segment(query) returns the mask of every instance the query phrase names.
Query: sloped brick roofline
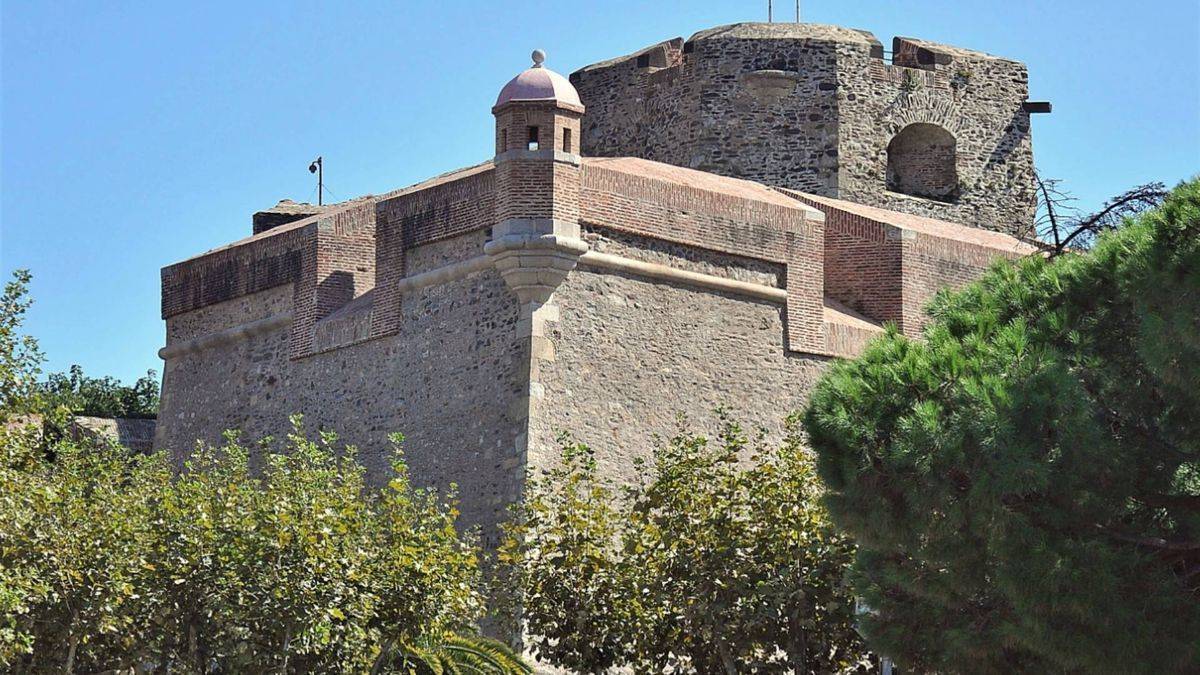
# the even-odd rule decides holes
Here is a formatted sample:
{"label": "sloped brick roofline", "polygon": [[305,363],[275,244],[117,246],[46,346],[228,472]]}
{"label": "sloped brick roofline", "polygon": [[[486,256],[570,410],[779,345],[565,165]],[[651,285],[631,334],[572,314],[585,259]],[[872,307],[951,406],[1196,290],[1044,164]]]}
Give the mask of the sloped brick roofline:
{"label": "sloped brick roofline", "polygon": [[967,243],[1010,252],[1031,253],[1037,251],[1035,247],[1007,234],[962,225],[921,216],[898,212],[842,200],[818,196],[780,187],[779,192],[814,205],[822,205],[866,218],[880,223],[934,237]]}
{"label": "sloped brick roofline", "polygon": [[[593,167],[610,170],[732,197],[766,203],[786,208],[801,210],[812,213],[813,208],[789,198],[762,184],[745,180],[726,177],[711,173],[638,158],[626,157],[611,158],[583,157],[584,168]],[[811,213],[815,217],[820,218],[819,214]]]}
{"label": "sloped brick roofline", "polygon": [[478,164],[449,171],[409,186],[386,193],[378,197],[380,201],[414,193],[481,173],[492,170],[493,164],[491,160],[486,160]]}
{"label": "sloped brick roofline", "polygon": [[248,245],[303,228],[323,219],[327,219],[336,214],[357,206],[361,206],[364,201],[381,201],[403,196],[448,183],[492,169],[492,162],[488,160],[479,164],[450,171],[412,185],[377,196],[373,195],[366,195],[332,205],[326,205],[326,211],[220,246],[171,264],[170,267],[197,260],[216,253]]}
{"label": "sloped brick roofline", "polygon": [[256,243],[299,230],[316,222],[359,205],[365,200],[374,198],[369,196],[365,196],[330,206],[324,212],[291,222],[251,236],[211,249],[169,265],[164,269],[169,269],[208,257],[214,254]]}

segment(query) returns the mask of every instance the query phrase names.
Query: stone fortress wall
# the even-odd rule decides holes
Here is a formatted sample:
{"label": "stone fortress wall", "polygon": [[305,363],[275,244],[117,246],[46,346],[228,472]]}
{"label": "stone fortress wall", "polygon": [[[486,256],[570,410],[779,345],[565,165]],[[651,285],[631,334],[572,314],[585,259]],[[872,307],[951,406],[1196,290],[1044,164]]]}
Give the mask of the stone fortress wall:
{"label": "stone fortress wall", "polygon": [[1035,202],[1029,116],[1023,106],[1028,94],[1027,71],[1022,63],[968,50],[907,38],[894,38],[890,62],[881,44],[869,32],[816,24],[754,23],[719,27],[654,45],[635,53],[580,69],[570,76],[588,112],[583,120],[582,150],[591,156],[635,156],[816,194],[1006,232],[1018,232],[1032,220]]}
{"label": "stone fortress wall", "polygon": [[[522,459],[514,443],[525,422],[518,403],[524,399],[527,346],[517,330],[518,306],[495,271],[489,269],[408,292],[400,298],[396,331],[372,338],[355,338],[355,331],[342,331],[341,345],[293,357],[290,346],[302,326],[294,320],[295,284],[289,283],[167,318],[168,338],[157,447],[169,449],[181,463],[199,440],[216,444],[224,429],[239,429],[249,442],[269,435],[281,440],[288,431],[290,414],[303,413],[308,431],[334,431],[343,443],[358,446],[360,460],[376,482],[390,475],[391,433],[403,432],[405,458],[420,485],[457,486],[462,494],[463,522],[491,530],[520,491]],[[434,269],[458,262],[482,248],[483,230],[412,248],[408,256],[416,268]],[[312,329],[319,336],[332,326],[369,321],[371,297],[347,308],[357,314],[365,304],[367,312],[356,317],[331,316]],[[229,338],[204,344],[204,338],[224,335]]]}
{"label": "stone fortress wall", "polygon": [[[975,279],[995,258],[1025,255],[1031,250],[1008,235],[831,198],[813,182],[805,192],[722,176],[728,168],[789,161],[794,136],[781,127],[766,142],[743,145],[734,128],[714,127],[728,147],[706,153],[709,172],[633,157],[585,157],[590,117],[560,75],[547,96],[498,101],[495,159],[389,193],[318,208],[287,203],[254,215],[253,236],[162,269],[162,312],[167,328],[162,403],[155,443],[183,463],[198,442],[218,443],[225,429],[240,429],[247,439],[286,435],[291,413],[304,413],[307,429],[333,431],[356,447],[373,480],[387,479],[391,432],[405,433],[407,459],[417,484],[459,489],[463,525],[482,527],[485,546],[494,543],[507,509],[521,494],[526,473],[550,467],[557,459],[557,434],[565,430],[594,448],[605,471],[619,481],[634,478],[632,458],[653,448],[653,437],[670,435],[680,412],[703,424],[721,404],[778,436],[783,416],[804,404],[815,380],[834,357],[855,355],[889,321],[915,336],[923,323],[921,307],[937,289]],[[548,78],[538,65],[512,80],[520,91]],[[681,112],[704,103],[707,89],[674,98]],[[768,90],[796,64],[783,63],[779,74],[754,75]],[[730,57],[729,82],[744,81],[742,60]],[[686,52],[658,51],[662,73]],[[822,146],[802,161],[828,162],[828,147]],[[839,64],[839,43],[819,60]],[[666,153],[674,146],[647,140],[647,148]],[[846,167],[837,169],[837,186],[849,185]],[[837,126],[824,142],[841,147]],[[944,148],[936,137],[916,149]],[[598,102],[602,120],[616,115]]]}

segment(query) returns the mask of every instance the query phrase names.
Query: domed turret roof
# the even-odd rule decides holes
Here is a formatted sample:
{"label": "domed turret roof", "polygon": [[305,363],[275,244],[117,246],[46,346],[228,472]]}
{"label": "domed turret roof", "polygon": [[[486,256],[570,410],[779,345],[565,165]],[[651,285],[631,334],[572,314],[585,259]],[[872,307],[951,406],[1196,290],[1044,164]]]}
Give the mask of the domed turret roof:
{"label": "domed turret roof", "polygon": [[501,91],[496,102],[495,108],[514,101],[552,101],[571,107],[582,109],[583,105],[576,90],[566,78],[542,65],[546,54],[541,50],[535,50],[532,55],[534,65],[521,73],[506,84]]}

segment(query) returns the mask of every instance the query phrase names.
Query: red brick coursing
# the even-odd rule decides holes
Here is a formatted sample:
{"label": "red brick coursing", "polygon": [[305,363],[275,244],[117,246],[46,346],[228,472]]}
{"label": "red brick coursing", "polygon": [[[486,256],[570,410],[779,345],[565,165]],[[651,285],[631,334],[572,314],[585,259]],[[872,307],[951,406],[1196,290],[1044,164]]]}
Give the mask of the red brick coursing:
{"label": "red brick coursing", "polygon": [[999,258],[1014,259],[1026,253],[1026,247],[1009,250],[909,230],[861,215],[841,210],[827,202],[796,196],[821,210],[826,214],[824,286],[826,295],[881,323],[892,322],[906,335],[918,336],[928,319],[923,310],[938,291],[945,288],[958,288],[976,279]]}
{"label": "red brick coursing", "polygon": [[584,165],[579,217],[584,223],[716,251],[785,264],[788,296],[785,318],[789,350],[825,354],[826,344],[822,313],[823,231],[821,221],[806,217],[806,210],[727,195],[607,169],[596,165]]}
{"label": "red brick coursing", "polygon": [[394,334],[398,329],[401,318],[399,314],[400,298],[395,289],[396,283],[407,274],[406,251],[418,246],[457,236],[469,232],[490,227],[495,222],[495,171],[489,164],[472,169],[465,177],[446,181],[426,188],[382,199],[378,207],[376,261],[378,284],[371,319],[371,336]]}
{"label": "red brick coursing", "polygon": [[161,272],[162,291],[161,312],[164,319],[210,305],[296,281],[301,277],[304,250],[315,246],[316,224],[315,220],[302,226],[274,231],[268,236],[249,240],[239,245],[234,245],[165,267]]}
{"label": "red brick coursing", "polygon": [[360,205],[318,220],[315,246],[306,248],[301,276],[295,283],[294,311],[289,350],[294,359],[312,353],[316,323],[351,300],[375,286],[376,243],[375,239],[376,205],[375,200],[367,200]]}
{"label": "red brick coursing", "polygon": [[371,336],[394,333],[398,324],[399,298],[390,290],[405,273],[404,250],[491,226],[494,221],[494,177],[490,164],[458,172],[465,175],[417,189],[378,198],[365,198],[300,221],[272,229],[242,241],[162,269],[162,316],[166,318],[285,284],[293,284],[293,319],[289,348],[292,359],[311,355],[316,324],[351,300],[378,286],[371,318]]}
{"label": "red brick coursing", "polygon": [[[292,284],[294,316],[289,349],[292,359],[311,355],[317,323],[371,289],[369,337],[394,334],[400,325],[398,283],[407,273],[406,250],[493,226],[499,218],[558,218],[719,252],[785,265],[787,297],[785,321],[790,351],[837,355],[862,342],[862,330],[836,326],[824,320],[824,300],[827,295],[876,322],[894,321],[909,336],[918,334],[924,321],[923,307],[940,288],[955,287],[976,278],[996,258],[1020,253],[903,228],[789,192],[798,202],[793,208],[756,185],[740,183],[705,189],[686,184],[687,176],[649,176],[593,164],[516,158],[495,167],[485,163],[381,198],[366,198],[163,269],[163,318],[285,284]],[[801,207],[800,201],[821,210],[824,220]]]}

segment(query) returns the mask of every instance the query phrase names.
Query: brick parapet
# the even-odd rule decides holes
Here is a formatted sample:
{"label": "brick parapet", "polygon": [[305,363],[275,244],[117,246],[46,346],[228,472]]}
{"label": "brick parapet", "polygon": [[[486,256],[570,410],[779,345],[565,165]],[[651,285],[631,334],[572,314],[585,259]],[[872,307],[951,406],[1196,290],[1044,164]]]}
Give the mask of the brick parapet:
{"label": "brick parapet", "polygon": [[395,333],[399,328],[401,300],[395,285],[408,274],[406,252],[416,247],[452,238],[470,232],[490,227],[495,222],[495,171],[489,162],[446,177],[433,185],[420,185],[415,189],[390,195],[380,200],[377,218],[377,242],[376,249],[377,291],[372,315],[370,333],[374,336]]}
{"label": "brick parapet", "polygon": [[586,222],[616,230],[710,249],[715,251],[777,262],[786,262],[788,258],[787,231],[804,229],[805,210],[769,204],[604,168],[596,165],[585,165],[582,181],[581,219]]}
{"label": "brick parapet", "polygon": [[805,208],[798,202],[793,206],[725,194],[606,168],[597,164],[584,164],[581,220],[587,225],[785,265],[785,282],[788,293],[785,323],[789,349],[796,352],[825,353],[826,341],[822,319],[823,218],[820,212]]}
{"label": "brick parapet", "polygon": [[788,257],[786,271],[786,283],[787,295],[785,313],[786,343],[789,351],[812,353],[826,353],[827,345],[826,325],[823,318],[824,296],[824,220],[810,219],[802,227],[788,233]]}
{"label": "brick parapet", "polygon": [[163,268],[161,272],[162,288],[162,315],[164,319],[238,297],[266,290],[273,287],[296,282],[302,273],[304,251],[316,244],[316,217],[307,222],[294,224],[288,229],[280,228],[267,233]]}
{"label": "brick parapet", "polygon": [[376,200],[370,199],[317,220],[314,241],[303,250],[301,274],[294,284],[293,318],[289,340],[289,353],[292,358],[300,358],[313,353],[316,323],[375,286],[375,232],[377,209]]}
{"label": "brick parapet", "polygon": [[[826,216],[824,285],[827,296],[880,323],[893,322],[908,336],[918,336],[927,321],[924,308],[940,289],[959,287],[977,278],[999,258],[1018,258],[1033,252],[1033,248],[1010,238],[974,235],[975,239],[996,238],[995,244],[964,240],[973,232],[968,228],[943,223],[924,226],[930,229],[940,225],[947,232],[937,234],[901,226],[839,208],[831,200],[817,199],[790,191],[796,198],[824,211]],[[953,237],[956,227],[965,238]]]}
{"label": "brick parapet", "polygon": [[997,248],[921,233],[902,240],[903,329],[906,335],[917,336],[929,320],[924,309],[939,291],[957,289],[978,278],[999,259],[1015,259],[1033,252],[1030,247]]}
{"label": "brick parapet", "polygon": [[364,198],[318,215],[264,232],[237,243],[162,269],[162,312],[165,319],[287,284],[292,286],[294,316],[288,350],[293,357],[303,356],[311,350],[313,332],[316,322],[375,285],[375,199]]}

